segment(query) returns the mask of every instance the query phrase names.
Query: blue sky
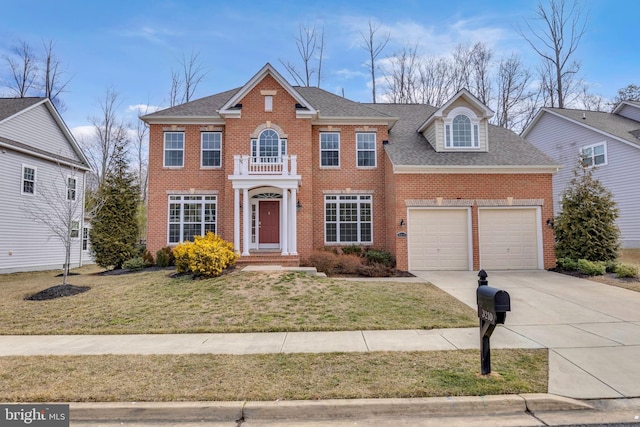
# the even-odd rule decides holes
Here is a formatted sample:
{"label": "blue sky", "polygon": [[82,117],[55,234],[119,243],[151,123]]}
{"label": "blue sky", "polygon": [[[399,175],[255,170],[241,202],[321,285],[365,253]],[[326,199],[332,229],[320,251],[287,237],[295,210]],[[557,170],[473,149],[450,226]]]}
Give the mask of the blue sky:
{"label": "blue sky", "polygon": [[[0,55],[5,54],[16,40],[22,40],[39,49],[43,40],[52,40],[55,44],[54,52],[72,77],[67,93],[62,95],[66,108],[62,115],[69,128],[79,129],[90,124],[88,117],[98,113],[98,101],[109,87],[115,88],[123,100],[119,114],[135,121],[135,105],[166,106],[171,82],[171,69],[177,67],[177,57],[199,51],[201,63],[209,72],[195,94],[198,98],[243,85],[268,61],[286,77],[290,78],[279,60],[298,61],[295,42],[299,24],[324,26],[325,36],[322,88],[335,93],[345,92],[345,96],[356,101],[370,102],[367,71],[363,64],[366,60],[366,51],[360,48],[360,32],[365,30],[369,18],[383,25],[382,30],[390,32],[391,39],[383,55],[390,55],[406,44],[420,43],[424,55],[448,54],[457,43],[484,41],[499,56],[518,52],[533,70],[538,59],[516,30],[516,26],[533,15],[537,0],[460,0],[453,2],[406,0],[382,0],[352,1],[345,0],[301,1],[136,0],[122,1],[59,0],[4,0],[0,20]],[[621,1],[593,0],[582,2],[589,11],[588,29],[575,56],[582,64],[581,76],[593,85],[593,92],[612,99],[618,89],[631,83],[640,84],[640,53],[638,47],[637,18],[640,14],[640,2],[633,0]],[[7,70],[3,61],[0,65],[0,75]]]}

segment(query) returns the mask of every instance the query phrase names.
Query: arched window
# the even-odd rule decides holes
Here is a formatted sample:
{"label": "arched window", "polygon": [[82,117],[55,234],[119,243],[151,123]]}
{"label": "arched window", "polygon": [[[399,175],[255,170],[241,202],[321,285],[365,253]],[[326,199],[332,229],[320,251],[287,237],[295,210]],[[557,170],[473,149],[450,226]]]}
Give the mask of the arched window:
{"label": "arched window", "polygon": [[258,139],[252,139],[252,157],[257,158],[264,162],[279,162],[280,156],[286,155],[286,139],[280,139],[280,138],[277,132],[271,129],[265,129],[260,134]]}
{"label": "arched window", "polygon": [[445,144],[446,148],[479,148],[478,119],[474,116],[469,116],[472,112],[465,108],[455,108],[445,120]]}

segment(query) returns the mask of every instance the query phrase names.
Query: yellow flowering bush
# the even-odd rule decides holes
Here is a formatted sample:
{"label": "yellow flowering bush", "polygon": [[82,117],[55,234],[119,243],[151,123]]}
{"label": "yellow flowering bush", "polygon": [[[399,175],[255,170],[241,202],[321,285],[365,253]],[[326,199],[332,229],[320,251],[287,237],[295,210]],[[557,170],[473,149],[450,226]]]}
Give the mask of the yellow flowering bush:
{"label": "yellow flowering bush", "polygon": [[232,244],[224,240],[217,235],[211,232],[207,232],[206,236],[195,236],[193,242],[185,242],[178,245],[172,250],[175,257],[175,264],[178,272],[188,273],[192,273],[197,276],[215,277],[221,274],[224,269],[235,264],[237,257]]}

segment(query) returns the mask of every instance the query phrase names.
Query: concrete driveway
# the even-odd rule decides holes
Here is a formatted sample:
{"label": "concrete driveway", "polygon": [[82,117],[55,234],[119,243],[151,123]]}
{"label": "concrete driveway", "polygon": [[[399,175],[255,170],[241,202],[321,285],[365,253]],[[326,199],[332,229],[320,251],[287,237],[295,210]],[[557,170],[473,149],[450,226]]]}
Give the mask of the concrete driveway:
{"label": "concrete driveway", "polygon": [[[511,312],[507,314],[505,326],[496,329],[492,337],[492,347],[498,347],[501,340],[523,339],[523,347],[549,347],[549,393],[575,398],[615,398],[640,396],[640,293],[602,284],[592,281],[545,271],[488,271],[488,285],[509,291],[511,301]],[[413,272],[415,275],[432,283],[475,309],[476,303],[477,272]]]}

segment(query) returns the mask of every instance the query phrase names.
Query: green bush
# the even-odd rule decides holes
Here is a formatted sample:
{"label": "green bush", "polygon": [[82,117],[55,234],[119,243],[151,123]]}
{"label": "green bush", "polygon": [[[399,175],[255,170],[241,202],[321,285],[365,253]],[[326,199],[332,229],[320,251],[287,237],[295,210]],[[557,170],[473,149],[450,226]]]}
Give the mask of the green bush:
{"label": "green bush", "polygon": [[615,273],[616,269],[617,269],[618,265],[617,261],[613,260],[610,260],[605,262],[605,268],[607,273]]}
{"label": "green bush", "polygon": [[568,271],[574,271],[578,270],[578,263],[577,261],[570,258],[561,258],[557,259],[557,265],[560,269]]}
{"label": "green bush", "polygon": [[365,256],[369,265],[376,264],[381,264],[386,267],[391,268],[395,265],[395,261],[390,253],[386,251],[380,250],[371,249],[366,252]]}
{"label": "green bush", "polygon": [[606,267],[604,262],[599,262],[589,261],[581,258],[578,262],[578,270],[582,273],[589,276],[604,275],[606,271]]}
{"label": "green bush", "polygon": [[360,246],[356,245],[351,245],[343,247],[342,248],[342,253],[346,255],[354,255],[361,256],[362,254],[362,249]]}
{"label": "green bush", "polygon": [[175,259],[172,248],[168,246],[166,246],[156,252],[156,264],[160,267],[169,267],[175,265]]}
{"label": "green bush", "polygon": [[232,244],[228,242],[211,232],[207,232],[206,236],[195,236],[193,242],[185,242],[178,245],[172,250],[175,257],[176,268],[178,272],[190,273],[200,277],[215,277],[221,275],[224,269],[234,265],[238,256],[235,252]]}
{"label": "green bush", "polygon": [[618,278],[634,278],[638,277],[639,273],[638,267],[634,265],[620,263],[616,267],[615,272]]}
{"label": "green bush", "polygon": [[140,270],[146,267],[147,267],[147,265],[143,259],[142,257],[135,257],[128,260],[126,260],[123,264],[123,268],[129,270],[134,270],[132,271]]}

